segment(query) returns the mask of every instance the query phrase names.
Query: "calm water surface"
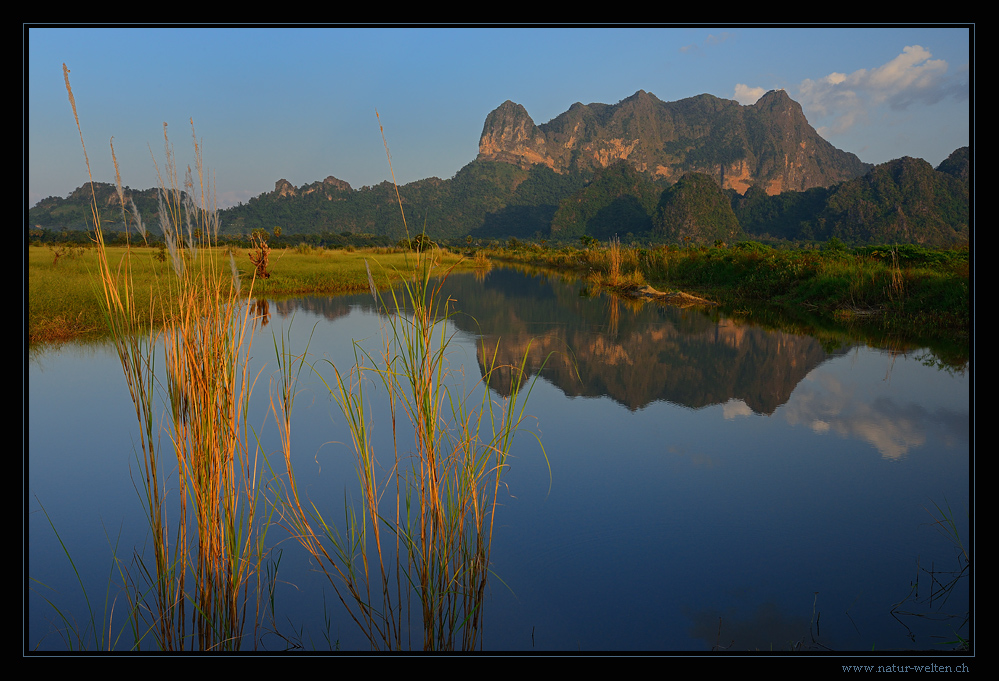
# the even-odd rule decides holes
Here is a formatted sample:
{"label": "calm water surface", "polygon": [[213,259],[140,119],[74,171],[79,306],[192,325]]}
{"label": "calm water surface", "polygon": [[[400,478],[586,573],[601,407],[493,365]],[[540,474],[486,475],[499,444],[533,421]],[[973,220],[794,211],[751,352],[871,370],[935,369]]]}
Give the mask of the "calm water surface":
{"label": "calm water surface", "polygon": [[[971,447],[969,371],[931,367],[925,350],[899,355],[861,346],[831,346],[813,338],[741,324],[709,313],[588,296],[582,285],[496,269],[485,276],[452,276],[448,288],[462,314],[453,319],[452,369],[462,367],[469,391],[479,379],[483,345],[508,362],[527,355],[532,372],[545,365],[528,404],[529,427],[543,441],[523,432],[516,442],[498,517],[485,628],[486,650],[786,650],[791,647],[848,651],[933,647],[950,640],[969,609],[968,578],[960,579],[946,604],[930,600],[933,570],[942,582],[963,566],[957,549],[926,510],[950,505],[962,539],[969,541]],[[120,556],[142,548],[146,530],[135,488],[137,425],[116,354],[107,346],[70,345],[32,355],[28,367],[28,552],[30,576],[42,583],[28,597],[27,645],[59,649],[58,622],[43,595],[84,625],[88,609],[75,576],[40,506],[44,507],[73,557],[97,613],[102,612],[114,544]],[[383,322],[368,296],[269,301],[252,355],[264,369],[254,395],[254,413],[265,448],[277,452],[277,435],[266,417],[267,383],[274,365],[272,335],[290,332],[292,345],[344,368],[353,364],[352,339],[377,341]],[[341,418],[321,382],[306,377],[294,414],[296,473],[305,477],[310,496],[332,513],[357,484]],[[278,604],[278,627],[308,648],[326,648],[326,632],[346,650],[367,648],[323,576],[312,570],[301,549],[276,528],[269,536],[283,549]],[[262,644],[278,651],[284,643],[272,634]],[[502,396],[507,385],[500,379],[493,387]]]}

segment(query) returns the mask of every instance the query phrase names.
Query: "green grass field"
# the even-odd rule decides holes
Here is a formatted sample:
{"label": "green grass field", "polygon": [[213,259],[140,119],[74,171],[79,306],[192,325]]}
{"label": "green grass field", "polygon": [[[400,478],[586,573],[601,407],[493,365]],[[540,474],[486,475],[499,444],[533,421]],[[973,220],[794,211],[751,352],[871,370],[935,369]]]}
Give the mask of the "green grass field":
{"label": "green grass field", "polygon": [[[647,283],[664,290],[688,290],[733,304],[754,303],[811,310],[840,319],[861,318],[908,331],[931,328],[961,337],[971,332],[969,257],[968,250],[939,250],[902,246],[894,249],[869,247],[852,251],[780,250],[749,243],[728,248],[656,249],[627,248],[581,249],[500,249],[487,255],[597,277],[610,286]],[[84,337],[99,337],[106,333],[95,289],[96,256],[94,249],[32,246],[27,249],[29,270],[28,343],[48,342]],[[380,289],[413,269],[415,253],[398,249],[334,250],[300,248],[271,250],[268,264],[269,278],[253,280],[253,296],[354,293],[368,289],[366,260]],[[136,247],[133,268],[142,315],[157,324],[163,317],[151,300],[163,300],[173,273],[168,260],[156,248]],[[245,293],[255,272],[248,249],[233,251]],[[466,269],[484,265],[484,257],[462,259],[453,253],[437,251],[444,264]],[[114,263],[125,254],[125,246],[109,247],[109,256]],[[214,249],[215,256],[228,259],[228,250]]]}
{"label": "green grass field", "polygon": [[[28,344],[104,336],[108,331],[98,302],[101,291],[97,273],[97,256],[94,248],[55,248],[31,245],[27,249],[28,277]],[[416,254],[398,249],[344,250],[313,249],[271,250],[268,267],[271,277],[253,281],[253,296],[275,296],[301,294],[341,294],[368,290],[366,263],[367,259],[377,286],[384,287],[412,270],[416,262]],[[169,298],[171,278],[175,277],[170,261],[157,248],[133,247],[132,265],[136,288],[135,300],[142,316],[155,324],[162,322],[161,302]],[[247,249],[233,251],[245,293],[249,290],[254,268]],[[460,256],[440,251],[441,264],[472,267],[470,260],[459,264]],[[122,246],[109,246],[108,256],[112,266],[121,260],[127,249]],[[223,270],[228,271],[228,250],[214,249],[212,254],[225,260]]]}

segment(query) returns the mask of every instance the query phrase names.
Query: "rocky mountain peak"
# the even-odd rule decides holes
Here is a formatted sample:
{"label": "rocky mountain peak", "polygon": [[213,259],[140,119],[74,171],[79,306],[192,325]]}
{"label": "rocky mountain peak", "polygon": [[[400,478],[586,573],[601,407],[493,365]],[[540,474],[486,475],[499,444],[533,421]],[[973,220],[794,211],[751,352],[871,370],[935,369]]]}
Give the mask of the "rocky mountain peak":
{"label": "rocky mountain peak", "polygon": [[339,179],[331,175],[326,177],[323,181],[324,187],[344,191],[351,191],[352,189],[351,185],[347,182]]}
{"label": "rocky mountain peak", "polygon": [[537,126],[523,106],[507,100],[487,116],[479,145],[479,160],[507,162],[525,168],[541,163],[560,173],[577,171],[592,172],[623,160],[655,179],[671,183],[689,171],[712,175],[721,187],[744,193],[750,186],[759,185],[769,194],[827,186],[864,174],[871,166],[827,143],[809,126],[800,106],[782,90],[771,90],[750,107],[706,94],[674,102],[664,102],[642,89],[614,105],[577,103],[548,123]]}
{"label": "rocky mountain peak", "polygon": [[785,106],[789,104],[797,104],[789,96],[784,89],[776,89],[769,91],[759,98],[753,106],[757,108],[770,108],[776,106]]}
{"label": "rocky mountain peak", "polygon": [[281,178],[275,184],[275,188],[274,193],[280,196],[294,196],[296,193],[296,188],[288,180]]}
{"label": "rocky mountain peak", "polygon": [[479,144],[479,158],[515,164],[525,168],[538,163],[550,165],[547,159],[545,138],[523,106],[508,99],[488,115],[485,122]]}

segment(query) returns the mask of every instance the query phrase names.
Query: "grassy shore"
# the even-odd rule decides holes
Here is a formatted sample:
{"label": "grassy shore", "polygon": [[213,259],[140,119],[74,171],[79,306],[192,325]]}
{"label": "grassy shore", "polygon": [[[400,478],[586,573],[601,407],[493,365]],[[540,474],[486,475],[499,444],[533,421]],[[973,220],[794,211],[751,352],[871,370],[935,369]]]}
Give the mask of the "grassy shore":
{"label": "grassy shore", "polygon": [[[29,295],[28,300],[28,339],[30,344],[63,341],[76,338],[97,338],[107,334],[106,322],[98,302],[100,293],[95,277],[98,268],[97,251],[93,248],[56,248],[31,246],[27,250]],[[268,268],[271,277],[255,280],[254,293],[257,297],[303,294],[341,294],[365,291],[369,288],[365,259],[369,264],[377,286],[383,288],[404,275],[411,274],[416,264],[415,254],[400,249],[334,250],[304,248],[270,250]],[[156,247],[133,247],[132,270],[135,283],[135,298],[142,317],[154,324],[162,323],[161,307],[150,304],[153,298],[160,299],[164,294],[157,290],[157,284],[171,268],[171,262]],[[233,251],[242,279],[248,282],[254,270],[249,251],[242,249]],[[125,246],[108,246],[107,253],[112,266],[122,261],[127,251]],[[440,264],[449,265],[458,262],[460,256],[439,251]],[[213,249],[223,266],[228,269],[229,250]]]}
{"label": "grassy shore", "polygon": [[[673,248],[633,248],[612,243],[605,247],[548,249],[529,245],[480,251],[460,263],[459,268],[482,267],[489,260],[507,261],[574,274],[591,280],[593,285],[625,294],[648,285],[665,292],[682,291],[698,294],[722,305],[727,312],[752,312],[757,318],[782,313],[867,328],[875,333],[946,338],[961,345],[969,342],[971,323],[969,250],[944,250],[907,246],[817,250],[778,250],[750,242],[729,247]],[[94,249],[31,246],[27,249],[29,270],[28,338],[30,344],[100,336],[106,333],[93,281],[97,261]],[[254,294],[260,296],[355,293],[368,289],[366,259],[380,289],[412,270],[417,260],[413,252],[396,249],[332,250],[310,247],[271,250],[267,269],[272,276],[256,280]],[[149,302],[158,276],[171,266],[157,248],[136,247],[133,264],[138,303],[152,323],[162,322]],[[247,282],[254,269],[249,250],[234,251],[240,273]],[[126,247],[108,247],[109,257],[113,263],[124,257]],[[461,256],[438,250],[442,265],[455,264]],[[228,261],[228,250],[217,249],[217,255]]]}
{"label": "grassy shore", "polygon": [[971,325],[969,249],[929,249],[910,245],[815,249],[776,249],[750,241],[727,247],[622,247],[613,241],[605,247],[547,249],[532,245],[493,251],[492,257],[563,271],[576,272],[598,286],[624,293],[649,285],[661,291],[683,291],[707,298],[731,310],[765,309],[798,314],[802,312],[840,322],[860,324],[902,334],[933,334],[968,341]]}

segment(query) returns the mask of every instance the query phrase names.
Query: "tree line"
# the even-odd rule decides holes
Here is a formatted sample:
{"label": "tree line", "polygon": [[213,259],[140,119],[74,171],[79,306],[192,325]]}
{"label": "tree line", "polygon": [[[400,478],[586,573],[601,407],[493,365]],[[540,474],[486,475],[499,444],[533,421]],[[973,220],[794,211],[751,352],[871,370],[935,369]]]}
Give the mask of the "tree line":
{"label": "tree line", "polygon": [[[472,161],[449,180],[429,178],[398,187],[407,219],[403,224],[394,186],[388,182],[355,190],[341,182],[317,182],[289,192],[273,191],[250,199],[248,203],[219,211],[220,239],[236,242],[247,241],[252,233],[267,233],[275,246],[303,243],[333,247],[394,244],[422,233],[437,242],[518,239],[576,242],[584,235],[602,241],[614,236],[658,243],[710,243],[747,238],[790,242],[839,240],[847,244],[900,243],[945,246],[970,240],[969,149],[956,150],[937,170],[922,160],[907,157],[879,165],[863,176],[827,187],[769,195],[761,187],[752,186],[743,194],[721,188],[711,176],[690,172],[671,184],[642,173],[623,161],[594,172],[557,173],[541,164],[527,168],[496,161]],[[49,196],[28,211],[28,241],[81,241],[80,232],[91,228],[90,187],[86,184],[65,199]],[[116,233],[122,208],[114,185],[94,183],[104,230]],[[142,216],[150,233],[156,234],[157,190],[126,190],[126,203]]]}

